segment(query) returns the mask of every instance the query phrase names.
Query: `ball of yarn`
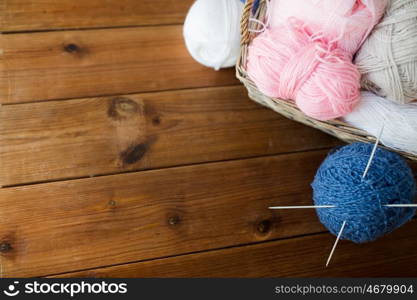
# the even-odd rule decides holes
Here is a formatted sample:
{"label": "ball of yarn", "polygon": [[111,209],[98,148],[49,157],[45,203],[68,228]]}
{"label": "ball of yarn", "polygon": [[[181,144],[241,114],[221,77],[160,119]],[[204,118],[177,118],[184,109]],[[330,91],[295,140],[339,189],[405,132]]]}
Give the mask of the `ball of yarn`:
{"label": "ball of yarn", "polygon": [[391,148],[413,154],[417,156],[417,103],[403,104],[396,103],[368,92],[361,92],[362,98],[360,102],[351,113],[345,116],[343,120],[354,127],[362,129],[375,137],[379,135],[381,128],[383,128],[381,139],[381,143]]}
{"label": "ball of yarn", "polygon": [[214,68],[216,70],[223,68],[235,66],[240,50],[240,20],[243,8],[243,3],[238,0],[197,0],[190,9],[185,20],[183,32],[186,45],[189,52],[194,59],[205,66]]}
{"label": "ball of yarn", "polygon": [[392,0],[385,16],[362,46],[357,55],[355,61],[361,73],[363,73],[363,86],[379,95],[400,103],[407,103],[417,99],[417,0]]}
{"label": "ball of yarn", "polygon": [[345,115],[351,111],[360,98],[360,74],[352,62],[352,56],[359,47],[383,13],[387,0],[291,0],[272,0],[268,14],[270,26],[253,40],[248,50],[247,63],[247,71],[249,76],[261,92],[270,97],[294,100],[298,106],[306,115],[319,120],[328,120],[337,118]]}
{"label": "ball of yarn", "polygon": [[323,32],[328,40],[337,40],[340,48],[352,54],[356,52],[367,37],[375,25],[381,18],[385,10],[388,0],[290,0],[272,0],[270,6],[271,26],[274,27],[286,22],[290,18],[295,16],[308,24],[313,32]]}
{"label": "ball of yarn", "polygon": [[327,157],[320,167],[312,184],[315,205],[325,205],[336,206],[332,208],[318,208],[317,213],[321,222],[327,227],[332,234],[338,235],[344,221],[347,223],[340,238],[359,243],[370,242],[400,227],[414,216],[416,210],[412,208],[387,207],[388,204],[413,204],[416,197],[416,184],[411,170],[405,161],[398,154],[379,148],[377,149],[369,170],[365,178],[362,177],[370,157],[374,144],[355,143],[336,150]]}
{"label": "ball of yarn", "polygon": [[260,91],[268,96],[288,100],[295,100],[296,104],[306,115],[319,120],[329,120],[345,115],[351,111],[360,98],[359,87],[360,73],[351,61],[352,57],[349,53],[340,49],[323,38],[316,39],[305,24],[301,20],[292,19],[291,23],[275,27],[265,31],[254,39],[248,49],[247,66],[247,72],[249,76],[255,83]]}

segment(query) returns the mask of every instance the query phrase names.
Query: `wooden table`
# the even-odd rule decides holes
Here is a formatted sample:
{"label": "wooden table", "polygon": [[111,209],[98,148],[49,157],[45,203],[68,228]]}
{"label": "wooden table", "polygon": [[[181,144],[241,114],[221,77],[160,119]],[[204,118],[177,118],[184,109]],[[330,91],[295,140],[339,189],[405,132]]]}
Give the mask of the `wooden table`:
{"label": "wooden table", "polygon": [[2,0],[0,4],[0,91],[0,261],[3,277],[49,276],[54,277],[88,276],[109,277],[217,277],[417,276],[417,222],[413,221],[394,233],[374,243],[359,245],[344,241],[340,243],[330,266],[324,267],[334,239],[318,221],[314,210],[272,211],[266,208],[272,205],[311,205],[310,184],[317,168],[330,148],[341,143],[323,133],[288,120],[250,101],[245,90],[235,78],[233,68],[217,72],[194,63],[184,47],[181,24],[192,0],[109,0],[105,2],[98,0]]}

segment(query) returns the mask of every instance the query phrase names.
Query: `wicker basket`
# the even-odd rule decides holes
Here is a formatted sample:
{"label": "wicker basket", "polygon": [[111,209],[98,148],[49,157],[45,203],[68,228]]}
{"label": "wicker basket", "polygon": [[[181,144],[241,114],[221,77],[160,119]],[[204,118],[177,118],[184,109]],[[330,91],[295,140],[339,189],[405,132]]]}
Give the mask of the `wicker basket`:
{"label": "wicker basket", "polygon": [[[252,17],[262,21],[266,11],[266,0],[261,0],[258,9],[254,12],[252,8],[255,0],[247,0],[242,16],[241,25],[242,37],[240,57],[236,67],[236,76],[245,86],[251,99],[283,115],[288,118],[318,129],[349,143],[354,142],[366,142],[375,143],[377,139],[364,131],[353,127],[341,121],[336,120],[328,121],[320,121],[308,117],[302,112],[291,102],[266,96],[259,91],[254,83],[249,78],[246,71],[246,61],[248,46],[254,36],[249,30],[249,26],[252,25],[254,29],[259,29],[260,25],[255,22],[250,23],[249,19]],[[384,147],[390,150],[399,153],[405,157],[413,160],[417,160],[417,156],[409,153],[403,152],[388,147]]]}

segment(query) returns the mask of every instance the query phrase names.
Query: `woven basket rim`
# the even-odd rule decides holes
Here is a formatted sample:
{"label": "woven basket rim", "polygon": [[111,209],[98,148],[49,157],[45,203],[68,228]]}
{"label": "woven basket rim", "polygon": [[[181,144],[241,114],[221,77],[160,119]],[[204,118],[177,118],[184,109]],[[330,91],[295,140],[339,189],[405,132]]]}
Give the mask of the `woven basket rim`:
{"label": "woven basket rim", "polygon": [[[262,94],[256,86],[254,82],[250,79],[246,71],[246,66],[248,47],[250,43],[256,34],[251,32],[250,29],[260,29],[260,24],[254,22],[251,25],[250,20],[252,18],[262,21],[261,19],[265,16],[266,8],[266,0],[261,0],[256,11],[253,11],[255,0],[247,0],[242,14],[241,23],[241,45],[240,54],[236,66],[236,76],[244,85],[247,89],[250,98],[255,101],[283,115],[288,118],[302,123],[320,130],[337,138],[348,143],[357,142],[376,143],[376,138],[370,134],[360,129],[354,127],[340,120],[320,121],[309,117],[302,113],[294,103],[282,99],[269,97]],[[405,157],[412,160],[417,160],[417,155],[399,150],[394,148],[381,145],[384,148],[396,152]]]}

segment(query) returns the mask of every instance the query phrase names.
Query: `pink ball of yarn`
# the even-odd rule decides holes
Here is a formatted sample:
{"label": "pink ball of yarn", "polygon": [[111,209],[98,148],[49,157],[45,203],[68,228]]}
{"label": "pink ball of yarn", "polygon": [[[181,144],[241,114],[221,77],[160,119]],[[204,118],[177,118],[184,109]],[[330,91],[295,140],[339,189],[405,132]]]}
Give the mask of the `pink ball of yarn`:
{"label": "pink ball of yarn", "polygon": [[254,39],[248,49],[247,68],[248,75],[255,83],[261,92],[270,97],[295,100],[297,105],[306,115],[319,120],[329,120],[343,116],[352,111],[355,105],[360,100],[360,74],[352,62],[352,57],[350,53],[339,48],[336,43],[329,42],[326,38],[314,35],[302,21],[292,18],[287,24],[268,29]]}
{"label": "pink ball of yarn", "polygon": [[275,27],[287,22],[288,19],[295,17],[302,20],[309,25],[310,29],[314,32],[323,32],[326,37],[330,40],[338,40],[339,47],[353,54],[361,45],[382,16],[385,10],[388,0],[289,0],[271,0],[269,15],[271,16],[270,23],[271,27]]}
{"label": "pink ball of yarn", "polygon": [[360,97],[359,90],[359,73],[351,61],[353,55],[362,44],[382,15],[389,0],[271,0],[268,6],[269,27],[264,32],[254,39],[248,53],[247,71],[249,76],[263,93],[271,97],[295,100],[300,109],[308,116],[322,120],[328,120],[343,116],[352,111]]}

